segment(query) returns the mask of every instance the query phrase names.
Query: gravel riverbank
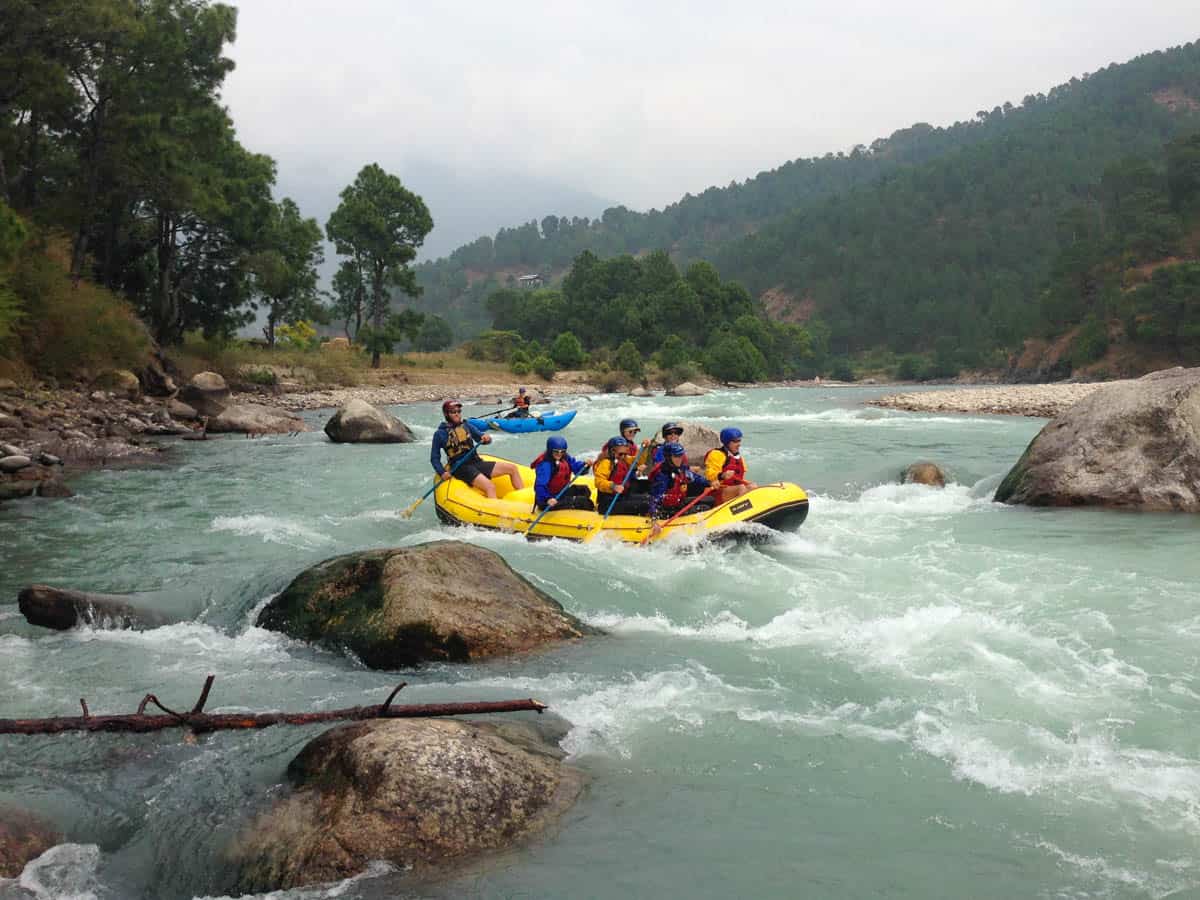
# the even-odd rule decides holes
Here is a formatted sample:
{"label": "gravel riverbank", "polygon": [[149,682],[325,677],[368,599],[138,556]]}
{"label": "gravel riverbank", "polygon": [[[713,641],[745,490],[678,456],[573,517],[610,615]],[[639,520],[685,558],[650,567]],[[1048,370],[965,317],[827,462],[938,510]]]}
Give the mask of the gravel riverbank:
{"label": "gravel riverbank", "polygon": [[1082,399],[1114,382],[1062,383],[1031,385],[991,385],[983,387],[961,388],[892,394],[868,401],[873,406],[911,411],[981,413],[1053,418]]}

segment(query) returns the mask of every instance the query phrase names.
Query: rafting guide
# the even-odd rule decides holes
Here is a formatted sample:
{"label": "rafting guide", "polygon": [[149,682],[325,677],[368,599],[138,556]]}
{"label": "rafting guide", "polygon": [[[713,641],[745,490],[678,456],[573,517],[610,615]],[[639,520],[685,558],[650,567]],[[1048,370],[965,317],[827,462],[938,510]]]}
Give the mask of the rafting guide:
{"label": "rafting guide", "polygon": [[[435,472],[443,480],[449,480],[452,475],[491,498],[496,499],[496,489],[491,477],[505,475],[509,476],[514,489],[521,490],[524,486],[519,469],[514,463],[506,461],[485,461],[477,458],[460,460],[464,455],[473,452],[476,444],[491,444],[491,435],[468,422],[464,422],[462,416],[462,404],[455,400],[446,400],[442,405],[443,421],[433,435],[430,461]],[[448,462],[443,466],[441,455],[444,450]]]}

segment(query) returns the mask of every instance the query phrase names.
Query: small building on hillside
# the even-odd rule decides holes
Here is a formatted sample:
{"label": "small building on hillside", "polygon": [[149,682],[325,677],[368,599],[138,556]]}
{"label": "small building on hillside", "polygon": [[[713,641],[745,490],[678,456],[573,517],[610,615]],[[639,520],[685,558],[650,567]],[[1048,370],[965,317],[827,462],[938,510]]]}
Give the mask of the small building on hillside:
{"label": "small building on hillside", "polygon": [[542,274],[528,274],[517,277],[518,286],[524,288],[531,288],[544,286],[544,279]]}

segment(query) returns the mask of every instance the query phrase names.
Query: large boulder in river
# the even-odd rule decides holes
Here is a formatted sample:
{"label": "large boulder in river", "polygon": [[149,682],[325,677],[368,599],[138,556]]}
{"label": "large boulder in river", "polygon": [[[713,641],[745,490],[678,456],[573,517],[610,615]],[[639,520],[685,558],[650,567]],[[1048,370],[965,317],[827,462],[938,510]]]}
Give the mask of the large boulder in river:
{"label": "large boulder in river", "polygon": [[511,569],[502,557],[492,551],[456,541],[435,541],[411,547],[363,551],[332,558],[303,572],[261,611],[257,625],[297,638],[351,651],[370,668],[391,669],[416,665],[426,661],[467,661],[526,652],[544,646],[598,632],[566,613],[561,605]]}
{"label": "large boulder in river", "polygon": [[917,462],[908,466],[903,473],[901,480],[903,484],[917,484],[941,488],[945,486],[946,480],[943,470],[933,462]]}
{"label": "large boulder in river", "polygon": [[324,431],[331,441],[338,443],[407,443],[414,441],[414,436],[407,426],[397,418],[384,411],[380,410],[363,400],[355,398],[345,403],[326,423]]}
{"label": "large boulder in river", "polygon": [[258,404],[246,403],[228,407],[207,422],[207,430],[211,433],[283,434],[307,431],[308,427],[303,419],[288,411]]}
{"label": "large boulder in river", "polygon": [[41,584],[32,584],[21,590],[18,596],[19,610],[31,624],[58,630],[66,630],[77,627],[90,626],[95,628],[144,630],[168,624],[173,620],[157,612],[139,607],[122,596],[88,593],[67,589],[56,588]]}
{"label": "large boulder in river", "polygon": [[707,389],[702,388],[691,382],[684,382],[671,388],[666,392],[667,396],[678,397],[688,397],[701,396],[708,393]]}
{"label": "large boulder in river", "polygon": [[544,741],[530,725],[516,722],[484,723],[443,719],[390,719],[349,724],[327,731],[305,746],[289,766],[286,775],[296,790],[248,825],[230,851],[242,891],[264,892],[344,879],[364,870],[370,861],[383,860],[421,874],[506,849],[552,825],[575,801],[584,785],[582,773],[561,763],[562,751]]}
{"label": "large boulder in river", "polygon": [[994,498],[1000,502],[1044,506],[1071,506],[1090,505],[1147,510],[1171,510],[1200,512],[1200,368],[1176,368],[1152,373],[1136,380],[1105,385],[1045,425],[1000,485]]}
{"label": "large boulder in river", "polygon": [[[708,451],[720,445],[719,434],[713,429],[700,423],[686,420],[676,422],[684,428],[682,441],[690,463],[694,465],[702,465],[704,458]],[[656,439],[662,441],[661,430]]]}
{"label": "large boulder in river", "polygon": [[229,403],[230,390],[223,376],[213,372],[202,372],[195,375],[178,393],[178,398],[196,410],[202,415],[214,417],[220,414]]}
{"label": "large boulder in river", "polygon": [[10,807],[0,806],[0,878],[14,879],[20,876],[26,864],[63,840],[63,835],[47,822],[28,812]]}

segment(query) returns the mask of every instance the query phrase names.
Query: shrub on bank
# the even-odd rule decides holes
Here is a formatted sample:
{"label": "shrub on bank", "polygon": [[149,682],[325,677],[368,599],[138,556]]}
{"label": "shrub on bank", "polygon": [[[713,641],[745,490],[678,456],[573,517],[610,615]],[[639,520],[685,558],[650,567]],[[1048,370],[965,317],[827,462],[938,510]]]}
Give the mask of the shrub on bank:
{"label": "shrub on bank", "polygon": [[145,364],[153,343],[129,302],[104,288],[82,279],[76,284],[68,276],[68,251],[63,241],[30,241],[19,253],[9,276],[9,287],[20,317],[14,329],[15,342],[20,354],[35,371],[58,378],[93,374],[108,369],[136,369]]}

